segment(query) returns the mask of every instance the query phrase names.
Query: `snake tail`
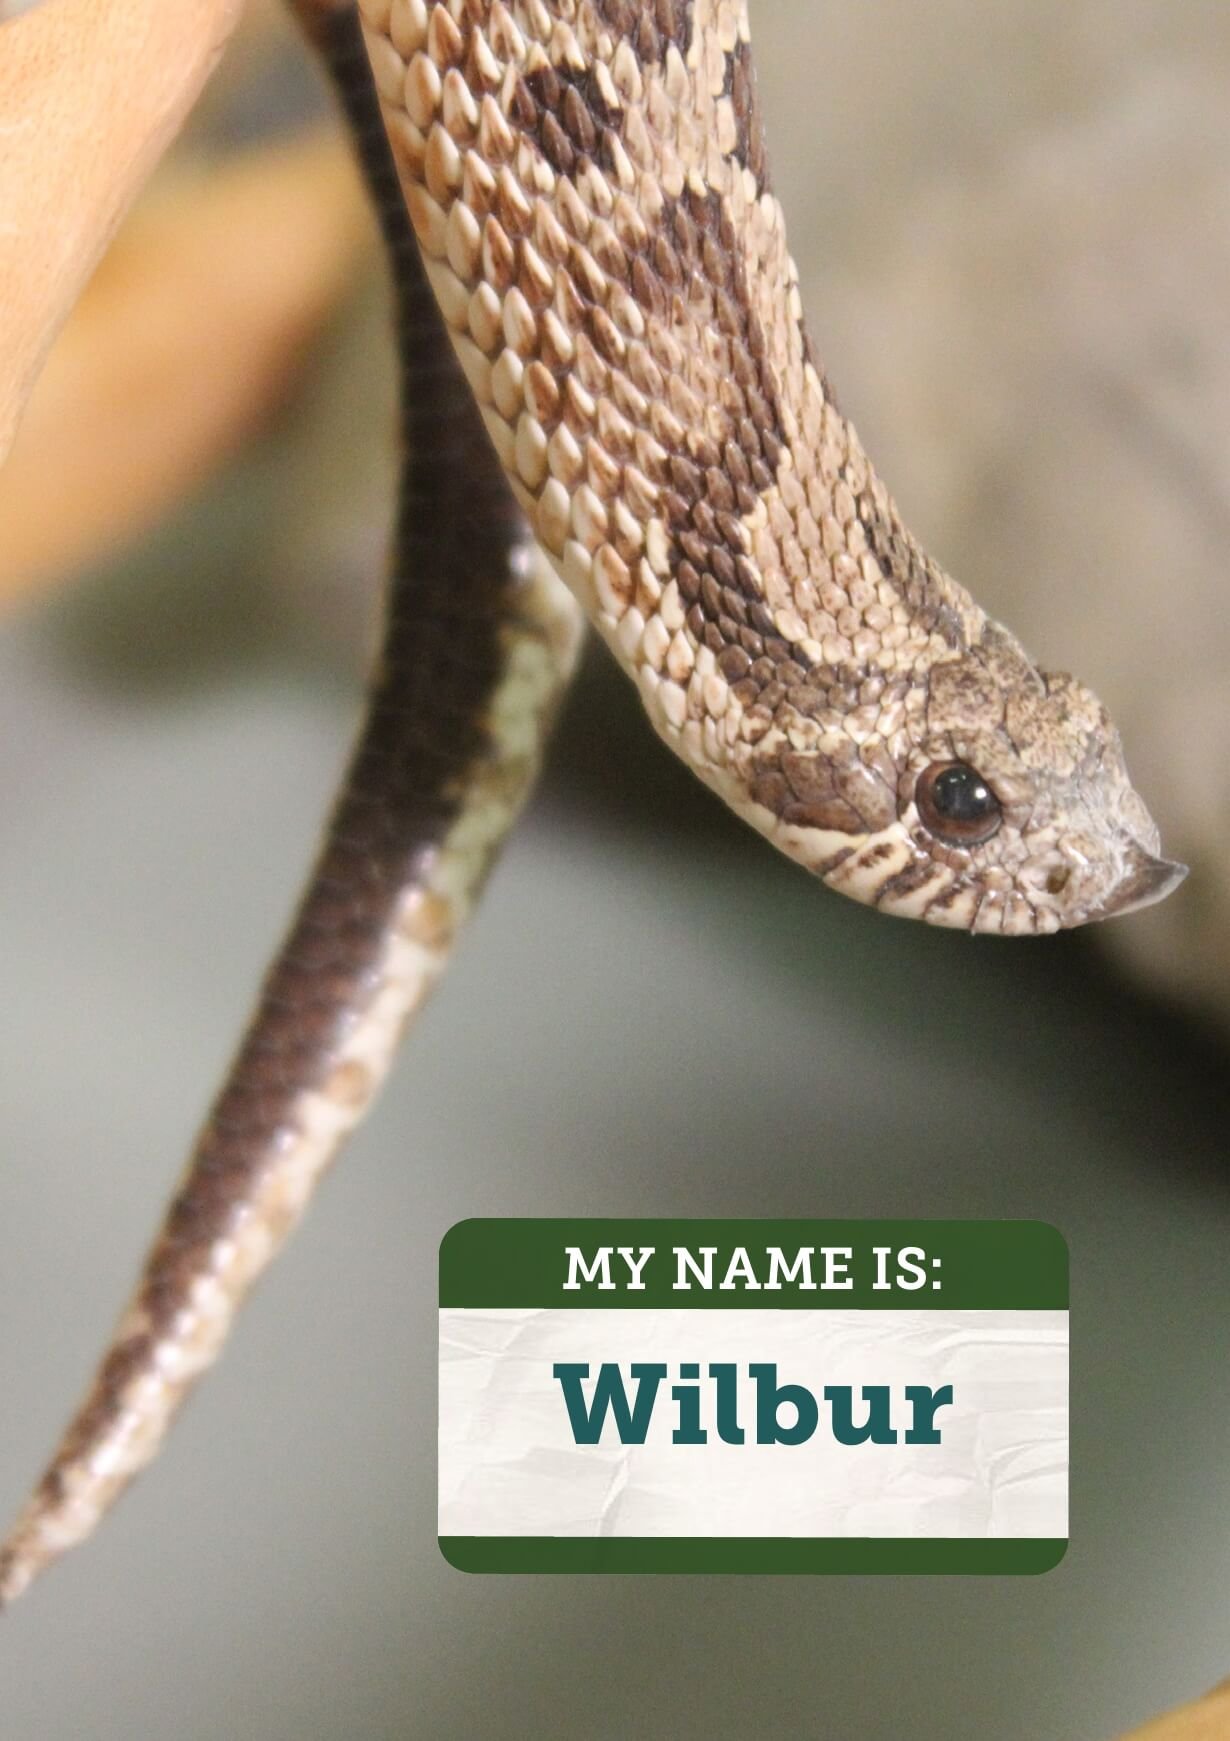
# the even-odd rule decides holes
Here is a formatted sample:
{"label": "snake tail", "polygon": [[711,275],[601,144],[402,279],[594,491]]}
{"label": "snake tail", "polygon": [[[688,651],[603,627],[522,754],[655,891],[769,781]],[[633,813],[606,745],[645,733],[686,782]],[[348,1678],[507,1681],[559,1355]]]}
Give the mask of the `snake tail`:
{"label": "snake tail", "polygon": [[380,221],[392,271],[402,384],[403,463],[384,641],[361,731],[307,891],[261,991],[258,1006],[91,1389],[0,1553],[0,1602],[9,1602],[52,1560],[90,1534],[135,1473],[154,1456],[181,1401],[219,1353],[248,1289],[281,1247],[343,1140],[373,1103],[404,1028],[440,975],[499,848],[535,780],[545,736],[576,659],[580,618],[564,588],[539,559],[448,342],[408,224],[354,8],[301,5],[301,17],[339,92]]}

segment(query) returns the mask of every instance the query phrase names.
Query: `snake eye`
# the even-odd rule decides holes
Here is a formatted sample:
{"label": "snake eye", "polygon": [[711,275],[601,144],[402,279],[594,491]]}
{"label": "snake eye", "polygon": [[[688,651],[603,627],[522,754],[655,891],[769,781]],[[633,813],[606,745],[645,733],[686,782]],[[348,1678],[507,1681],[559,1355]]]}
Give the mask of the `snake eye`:
{"label": "snake eye", "polygon": [[933,762],[922,773],[916,782],[915,799],[920,817],[927,829],[945,843],[956,846],[971,846],[983,843],[995,834],[1002,820],[1001,805],[987,783],[975,769],[962,761]]}

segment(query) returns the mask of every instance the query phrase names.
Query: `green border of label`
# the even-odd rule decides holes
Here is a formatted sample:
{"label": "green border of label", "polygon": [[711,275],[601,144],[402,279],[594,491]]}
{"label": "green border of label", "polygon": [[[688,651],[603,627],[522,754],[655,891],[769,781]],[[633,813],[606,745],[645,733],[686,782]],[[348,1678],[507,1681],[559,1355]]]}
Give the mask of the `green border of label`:
{"label": "green border of label", "polygon": [[[560,1218],[482,1218],[456,1223],[444,1236],[439,1251],[439,1302],[441,1307],[641,1309],[978,1310],[1068,1310],[1069,1264],[1067,1244],[1056,1228],[1038,1221]],[[715,1277],[722,1274],[736,1246],[746,1246],[754,1258],[775,1245],[790,1253],[803,1245],[852,1247],[852,1289],[806,1291],[789,1282],[777,1289],[675,1290],[672,1246],[716,1246]],[[565,1291],[565,1249],[572,1244],[592,1252],[596,1246],[656,1246],[656,1258],[645,1267],[645,1289],[600,1291],[595,1284]],[[872,1246],[923,1246],[929,1260],[939,1258],[939,1288],[874,1290],[875,1269]],[[823,1268],[817,1255],[814,1273],[818,1278]]]}
{"label": "green border of label", "polygon": [[626,1537],[443,1536],[438,1539],[443,1558],[454,1568],[465,1573],[611,1574],[1038,1575],[1054,1569],[1063,1558],[1069,1543],[1063,1538],[962,1538]]}

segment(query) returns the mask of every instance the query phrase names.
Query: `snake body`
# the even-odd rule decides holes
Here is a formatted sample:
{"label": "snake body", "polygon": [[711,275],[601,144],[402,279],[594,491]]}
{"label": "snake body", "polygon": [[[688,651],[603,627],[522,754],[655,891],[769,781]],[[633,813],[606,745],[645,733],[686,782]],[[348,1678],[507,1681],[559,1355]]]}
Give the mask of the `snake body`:
{"label": "snake body", "polygon": [[1037,934],[1130,910],[1169,891],[1184,873],[1158,856],[1158,833],[1127,777],[1118,736],[1099,701],[1071,677],[1044,672],[909,535],[817,364],[767,167],[744,0],[361,0],[299,0],[295,9],[334,77],[382,223],[396,292],[406,448],[385,645],[360,740],[303,903],[94,1386],[0,1555],[0,1600],[89,1530],[160,1442],[179,1400],[217,1353],[245,1291],[281,1244],[343,1137],[371,1103],[405,1023],[433,983],[536,772],[544,736],[576,655],[580,605],[635,682],[659,734],[732,808],[833,887],[896,914],[981,932]]}

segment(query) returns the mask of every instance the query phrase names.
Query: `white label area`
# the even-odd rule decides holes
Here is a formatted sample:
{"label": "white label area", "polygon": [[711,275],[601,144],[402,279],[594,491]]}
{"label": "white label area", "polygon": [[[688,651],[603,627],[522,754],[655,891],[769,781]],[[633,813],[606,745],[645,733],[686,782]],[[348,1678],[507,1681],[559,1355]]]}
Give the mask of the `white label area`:
{"label": "white label area", "polygon": [[[440,1312],[439,1532],[443,1536],[1066,1537],[1068,1472],[1068,1314],[1062,1311],[452,1308]],[[626,1409],[595,1410],[595,1390],[605,1373],[608,1399],[617,1391]]]}

